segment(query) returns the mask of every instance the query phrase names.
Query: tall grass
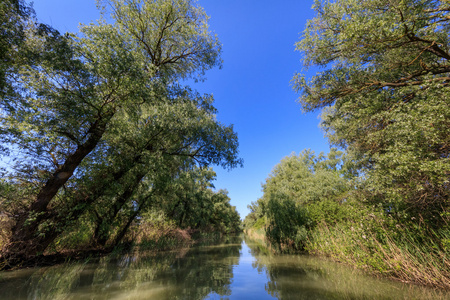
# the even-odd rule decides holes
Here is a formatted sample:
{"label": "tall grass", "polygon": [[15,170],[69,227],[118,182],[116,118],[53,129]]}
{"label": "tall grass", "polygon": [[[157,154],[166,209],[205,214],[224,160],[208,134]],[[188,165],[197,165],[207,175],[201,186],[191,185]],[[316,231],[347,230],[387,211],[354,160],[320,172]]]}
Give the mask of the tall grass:
{"label": "tall grass", "polygon": [[249,229],[247,229],[245,230],[245,234],[249,237],[256,240],[260,240],[264,242],[266,242],[266,234],[264,229],[262,228],[257,228],[259,229],[253,228]]}
{"label": "tall grass", "polygon": [[417,283],[441,288],[450,289],[450,267],[448,242],[450,234],[448,229],[437,232],[427,229],[420,229],[427,234],[420,234],[415,228],[397,226],[394,233],[392,228],[382,226],[372,227],[354,223],[338,224],[332,226],[322,223],[310,232],[306,248],[310,253],[328,256],[336,260],[368,270],[374,273],[397,279],[406,282]]}
{"label": "tall grass", "polygon": [[164,214],[158,213],[148,213],[139,225],[132,228],[131,233],[127,238],[133,242],[140,250],[167,250],[187,246],[192,243],[192,238],[189,230],[184,230],[177,227],[174,222],[166,218]]}

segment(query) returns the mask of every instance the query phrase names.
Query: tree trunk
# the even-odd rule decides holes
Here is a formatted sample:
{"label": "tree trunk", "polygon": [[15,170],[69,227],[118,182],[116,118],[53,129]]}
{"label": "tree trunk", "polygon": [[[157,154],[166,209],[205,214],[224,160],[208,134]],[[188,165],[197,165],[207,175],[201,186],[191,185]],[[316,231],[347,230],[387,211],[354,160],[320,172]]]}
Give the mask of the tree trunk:
{"label": "tree trunk", "polygon": [[116,236],[113,243],[111,247],[117,246],[122,240],[125,236],[133,222],[138,215],[146,205],[146,201],[148,206],[148,197],[147,197],[142,199],[139,203],[139,207],[130,215],[128,220],[126,224],[125,225]]}
{"label": "tree trunk", "polygon": [[97,224],[98,231],[96,236],[94,236],[94,240],[96,244],[101,246],[105,246],[110,237],[111,229],[113,223],[121,209],[122,209],[133,194],[135,190],[139,185],[141,181],[148,172],[140,171],[135,177],[133,181],[117,199],[112,206],[112,209],[108,211],[105,217],[101,218],[99,224]]}
{"label": "tree trunk", "polygon": [[52,215],[48,210],[48,206],[59,190],[69,179],[85,157],[94,149],[102,137],[106,129],[107,124],[113,114],[112,113],[99,119],[89,128],[90,135],[86,142],[78,146],[76,150],[66,158],[64,164],[55,171],[52,176],[41,189],[37,196],[35,201],[31,204],[28,210],[19,214],[15,225],[12,230],[12,237],[3,254],[4,257],[32,257],[42,253],[54,239],[57,235],[57,231],[45,232],[40,235],[39,228],[43,221],[51,219]]}

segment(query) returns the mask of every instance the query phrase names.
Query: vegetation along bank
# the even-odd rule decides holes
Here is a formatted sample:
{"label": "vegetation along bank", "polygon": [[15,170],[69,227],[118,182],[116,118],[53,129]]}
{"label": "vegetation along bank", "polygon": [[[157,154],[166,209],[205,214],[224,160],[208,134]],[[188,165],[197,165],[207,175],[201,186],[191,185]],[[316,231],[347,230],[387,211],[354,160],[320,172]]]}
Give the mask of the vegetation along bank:
{"label": "vegetation along bank", "polygon": [[80,32],[63,34],[47,25],[37,22],[33,11],[24,0],[7,0],[0,3],[2,31],[0,78],[1,154],[13,161],[11,166],[3,168],[0,183],[0,225],[1,269],[23,266],[41,256],[72,249],[95,249],[107,252],[123,242],[162,240],[152,235],[197,231],[226,233],[239,230],[240,218],[224,190],[216,191],[211,188],[215,175],[211,165],[233,168],[242,165],[238,152],[237,136],[232,127],[217,122],[213,96],[201,95],[191,88],[180,84],[185,79],[202,79],[206,70],[221,65],[221,46],[216,36],[209,31],[206,13],[191,0],[126,1],[122,0],[102,1],[100,7],[105,16],[111,16],[111,23],[105,19],[80,27]]}
{"label": "vegetation along bank", "polygon": [[299,102],[305,112],[321,109],[321,125],[333,148],[326,156],[308,150],[284,158],[272,171],[263,186],[264,195],[250,206],[251,212],[245,219],[245,228],[263,231],[269,242],[281,251],[302,250],[331,257],[388,277],[450,289],[450,209],[450,94],[449,83],[450,61],[449,10],[447,1],[405,0],[364,0],[314,1],[316,16],[309,21],[296,48],[303,53],[303,64],[307,67],[320,67],[321,71],[309,79],[298,73],[291,82],[300,94]]}
{"label": "vegetation along bank", "polygon": [[[40,257],[70,250],[94,249],[107,252],[120,244],[138,242],[144,247],[165,249],[194,232],[236,232],[241,222],[225,191],[213,189],[214,172],[212,166],[231,168],[243,165],[238,153],[237,135],[232,128],[217,121],[213,98],[181,84],[186,79],[202,80],[208,69],[221,66],[221,44],[209,30],[206,13],[192,0],[101,0],[100,10],[112,18],[83,26],[78,33],[62,34],[47,25],[37,22],[32,9],[24,0],[7,0],[0,3],[0,15],[2,38],[0,45],[0,154],[12,163],[0,171],[0,269],[24,266]],[[250,206],[251,212],[245,219],[244,226],[265,236],[275,250],[282,251],[303,251],[328,256],[387,277],[450,289],[450,210],[450,89],[450,12],[448,1],[408,0],[315,0],[316,16],[308,22],[296,47],[302,54],[302,66],[319,70],[313,77],[297,73],[291,83],[300,96],[299,103],[305,112],[321,110],[321,125],[332,147],[328,154],[317,154],[309,150],[286,157],[273,169],[263,186],[264,195]]]}

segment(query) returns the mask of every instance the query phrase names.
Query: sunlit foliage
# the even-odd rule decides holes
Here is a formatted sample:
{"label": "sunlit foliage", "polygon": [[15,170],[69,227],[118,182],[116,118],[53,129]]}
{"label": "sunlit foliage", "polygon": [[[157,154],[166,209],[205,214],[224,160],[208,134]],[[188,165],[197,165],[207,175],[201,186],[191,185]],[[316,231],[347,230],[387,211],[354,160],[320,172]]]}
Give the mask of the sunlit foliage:
{"label": "sunlit foliage", "polygon": [[284,158],[276,165],[263,185],[263,196],[251,206],[252,211],[246,218],[244,222],[247,228],[260,227],[264,222],[267,236],[273,244],[302,250],[307,237],[307,231],[325,219],[332,221],[342,217],[342,205],[350,188],[350,181],[344,177],[346,173],[345,164],[341,152],[332,149],[327,157],[323,154],[315,155],[313,151],[307,150],[298,155],[294,154]]}
{"label": "sunlit foliage", "polygon": [[421,215],[432,223],[440,222],[442,213],[449,209],[450,133],[450,101],[449,87],[450,61],[449,10],[447,1],[403,0],[373,0],[367,1],[342,0],[338,1],[315,1],[314,6],[317,16],[309,21],[296,47],[303,55],[303,62],[307,67],[318,66],[323,69],[309,80],[299,73],[294,79],[294,86],[301,94],[299,101],[306,112],[323,107],[322,125],[331,143],[344,148],[359,162],[366,179],[364,188],[371,193],[374,201],[383,203],[393,211],[405,212],[414,216]]}
{"label": "sunlit foliage", "polygon": [[14,220],[10,242],[4,250],[4,255],[19,259],[43,253],[54,240],[82,219],[92,224],[94,239],[98,245],[113,245],[119,242],[141,212],[151,207],[155,192],[170,189],[170,179],[184,169],[189,172],[196,166],[204,167],[212,164],[232,168],[243,164],[237,155],[237,137],[232,127],[224,125],[217,121],[212,95],[202,95],[180,84],[180,80],[189,78],[202,79],[206,70],[221,64],[220,53],[221,47],[215,35],[209,32],[206,13],[193,1],[186,0],[128,1],[102,1],[103,14],[110,14],[113,22],[109,23],[105,19],[81,27],[79,34],[61,34],[53,29],[37,24],[31,17],[27,20],[22,47],[26,63],[8,69],[4,77],[14,81],[14,93],[5,93],[0,102],[2,131],[0,136],[3,154],[15,162],[7,169],[1,185],[3,192],[1,206]]}

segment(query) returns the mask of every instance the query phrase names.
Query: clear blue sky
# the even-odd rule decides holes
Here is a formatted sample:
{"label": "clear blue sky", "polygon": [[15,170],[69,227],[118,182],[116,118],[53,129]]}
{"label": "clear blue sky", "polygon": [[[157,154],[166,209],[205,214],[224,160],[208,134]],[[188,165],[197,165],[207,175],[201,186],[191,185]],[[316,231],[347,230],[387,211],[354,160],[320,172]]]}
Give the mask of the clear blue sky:
{"label": "clear blue sky", "polygon": [[[203,93],[212,93],[215,98],[215,105],[219,110],[218,119],[225,124],[233,124],[239,138],[240,155],[244,160],[244,167],[227,171],[215,166],[218,177],[214,186],[228,190],[232,205],[236,206],[243,219],[248,212],[247,205],[262,196],[261,186],[274,166],[285,156],[309,148],[317,152],[328,152],[329,146],[319,127],[318,113],[303,114],[296,102],[298,96],[292,89],[290,82],[294,73],[303,69],[300,61],[301,53],[294,51],[294,43],[298,41],[308,19],[313,17],[312,5],[314,0],[200,0],[199,3],[210,17],[210,29],[216,33],[223,45],[223,69],[208,70],[206,82],[196,84],[194,88]],[[34,5],[38,19],[63,32],[77,32],[79,23],[89,23],[98,19],[99,15],[95,5],[95,0],[35,0]]]}

